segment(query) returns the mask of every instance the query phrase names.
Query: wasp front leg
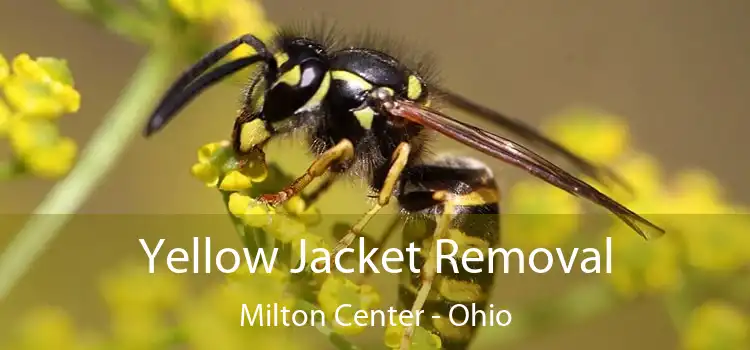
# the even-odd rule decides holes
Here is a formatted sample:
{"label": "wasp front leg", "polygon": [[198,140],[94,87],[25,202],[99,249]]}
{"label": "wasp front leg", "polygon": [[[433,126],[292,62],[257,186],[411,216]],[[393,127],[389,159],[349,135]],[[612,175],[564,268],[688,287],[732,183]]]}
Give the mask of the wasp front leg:
{"label": "wasp front leg", "polygon": [[367,223],[390,202],[395,188],[402,173],[408,162],[411,151],[411,146],[407,143],[401,143],[396,149],[382,187],[378,194],[377,201],[366,214],[363,215],[350,229],[345,236],[338,241],[333,250],[331,255],[332,259],[342,250],[350,246],[354,241],[362,232]]}
{"label": "wasp front leg", "polygon": [[304,175],[300,176],[284,189],[276,193],[261,195],[260,200],[271,205],[277,205],[302,192],[314,180],[322,176],[335,164],[351,161],[354,156],[354,148],[352,142],[346,139],[344,139],[317,157],[309,167]]}

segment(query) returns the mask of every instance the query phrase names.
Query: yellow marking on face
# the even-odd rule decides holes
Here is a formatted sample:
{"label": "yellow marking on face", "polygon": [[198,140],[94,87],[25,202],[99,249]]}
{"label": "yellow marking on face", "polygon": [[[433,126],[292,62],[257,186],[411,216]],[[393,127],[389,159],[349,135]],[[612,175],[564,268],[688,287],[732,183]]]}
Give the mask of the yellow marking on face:
{"label": "yellow marking on face", "polygon": [[260,119],[256,119],[243,125],[242,126],[240,132],[240,149],[243,151],[248,151],[257,145],[267,140],[271,136],[269,132],[266,128],[263,121]]}
{"label": "yellow marking on face", "polygon": [[274,84],[275,85],[282,83],[291,86],[296,86],[300,84],[301,78],[301,69],[299,65],[295,65],[293,68],[283,73],[277,80]]}
{"label": "yellow marking on face", "polygon": [[289,57],[287,53],[283,52],[279,52],[275,54],[274,53],[274,58],[275,58],[277,62],[277,66],[281,66],[282,65],[289,60]]}
{"label": "yellow marking on face", "polygon": [[422,85],[419,79],[415,75],[410,75],[408,79],[407,90],[407,97],[411,100],[417,100],[421,96],[423,92]]}
{"label": "yellow marking on face", "polygon": [[384,87],[386,86],[382,87],[383,90],[387,92],[390,96],[394,96],[395,94],[395,92],[392,88],[388,87]]}
{"label": "yellow marking on face", "polygon": [[373,89],[373,85],[371,84],[361,77],[353,73],[346,71],[336,70],[331,72],[333,80],[340,80],[352,83],[357,85],[363,90],[369,90]]}
{"label": "yellow marking on face", "polygon": [[304,106],[299,109],[301,110],[305,110],[310,108],[321,103],[327,94],[330,88],[330,83],[331,79],[330,74],[325,74],[323,80],[313,96],[306,102]]}
{"label": "yellow marking on face", "polygon": [[363,128],[367,130],[371,129],[374,118],[376,113],[369,107],[365,107],[367,108],[360,109],[353,112],[359,123]]}

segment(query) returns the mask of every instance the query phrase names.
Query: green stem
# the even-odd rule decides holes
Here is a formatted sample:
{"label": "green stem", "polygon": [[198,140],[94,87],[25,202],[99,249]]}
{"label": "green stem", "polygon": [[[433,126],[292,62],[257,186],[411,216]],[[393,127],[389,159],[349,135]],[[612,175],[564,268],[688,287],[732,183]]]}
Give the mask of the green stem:
{"label": "green stem", "polygon": [[70,219],[114,166],[131,139],[139,132],[163,85],[167,80],[170,73],[171,56],[166,52],[159,51],[148,54],[141,63],[128,86],[91,139],[72,172],[51,190],[41,204],[37,207],[27,223],[8,246],[0,259],[0,300],[5,298],[37,257]]}

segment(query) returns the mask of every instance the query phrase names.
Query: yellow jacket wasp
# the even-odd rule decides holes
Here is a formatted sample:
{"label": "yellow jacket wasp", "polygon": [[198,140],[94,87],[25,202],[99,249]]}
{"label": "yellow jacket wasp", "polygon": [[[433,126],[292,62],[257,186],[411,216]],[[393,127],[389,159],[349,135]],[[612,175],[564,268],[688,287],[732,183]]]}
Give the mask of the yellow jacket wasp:
{"label": "yellow jacket wasp", "polygon": [[[610,170],[595,166],[527,126],[429,82],[426,73],[395,58],[383,50],[364,45],[338,47],[319,36],[284,30],[277,35],[273,47],[269,47],[252,35],[245,35],[223,45],[204,56],[175,81],[153,113],[145,129],[146,137],[159,131],[189,102],[207,88],[231,74],[256,63],[262,63],[260,72],[249,85],[232,133],[233,148],[238,155],[260,152],[267,142],[277,136],[300,132],[308,136],[310,151],[317,157],[305,173],[280,192],[266,194],[260,198],[274,206],[302,192],[313,180],[326,174],[351,174],[365,179],[377,197],[376,203],[336,246],[334,254],[352,243],[368,221],[395,197],[404,214],[420,215],[428,224],[425,229],[404,236],[405,243],[417,241],[423,250],[421,276],[406,275],[399,289],[399,299],[402,307],[425,311],[425,315],[445,313],[454,304],[475,304],[482,308],[493,285],[492,276],[467,276],[463,274],[436,277],[434,242],[442,238],[469,239],[492,247],[499,244],[500,193],[489,168],[475,159],[448,155],[425,157],[426,134],[434,131],[519,168],[559,188],[606,208],[645,238],[660,236],[663,230],[553,163],[518,143],[449,117],[430,105],[441,102],[491,120],[520,137],[565,157],[583,173],[597,180],[608,177],[622,183]],[[465,349],[470,343],[476,330],[470,326],[459,327],[427,318],[427,326],[440,336],[446,349]],[[255,54],[224,63],[207,71],[239,45],[247,45],[255,49]],[[402,349],[408,348],[413,329],[406,329]],[[480,214],[481,220],[467,219],[469,214]]]}

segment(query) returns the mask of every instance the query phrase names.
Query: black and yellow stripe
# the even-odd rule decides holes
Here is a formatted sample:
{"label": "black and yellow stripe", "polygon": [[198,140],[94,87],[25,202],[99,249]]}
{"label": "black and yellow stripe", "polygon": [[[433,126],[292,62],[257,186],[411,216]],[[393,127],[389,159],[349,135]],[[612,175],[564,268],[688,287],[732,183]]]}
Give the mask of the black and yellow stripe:
{"label": "black and yellow stripe", "polygon": [[[482,273],[473,273],[463,270],[462,253],[469,248],[477,248],[484,251],[500,244],[500,194],[488,170],[477,166],[476,162],[469,162],[464,158],[453,158],[450,162],[421,166],[405,175],[404,191],[400,196],[400,203],[405,210],[416,214],[408,220],[404,228],[403,244],[407,245],[413,241],[420,250],[420,255],[415,257],[415,266],[426,267],[428,260],[436,258],[430,248],[438,237],[453,240],[458,245],[458,252],[455,256],[458,270],[454,272],[453,265],[447,261],[442,262],[441,273],[435,275],[430,291],[421,309],[424,310],[422,325],[438,334],[442,339],[444,349],[466,349],[474,337],[476,329],[469,324],[462,326],[453,325],[449,317],[451,309],[458,304],[466,305],[470,310],[473,303],[477,309],[484,310],[493,285],[493,276],[487,270],[492,261],[466,262],[467,266],[474,269],[482,269]],[[425,277],[405,269],[401,277],[398,296],[401,308],[413,309],[420,288],[426,284]],[[453,312],[454,319],[462,320],[465,316],[462,308],[456,308]],[[440,220],[450,220],[442,232],[438,232]]]}

